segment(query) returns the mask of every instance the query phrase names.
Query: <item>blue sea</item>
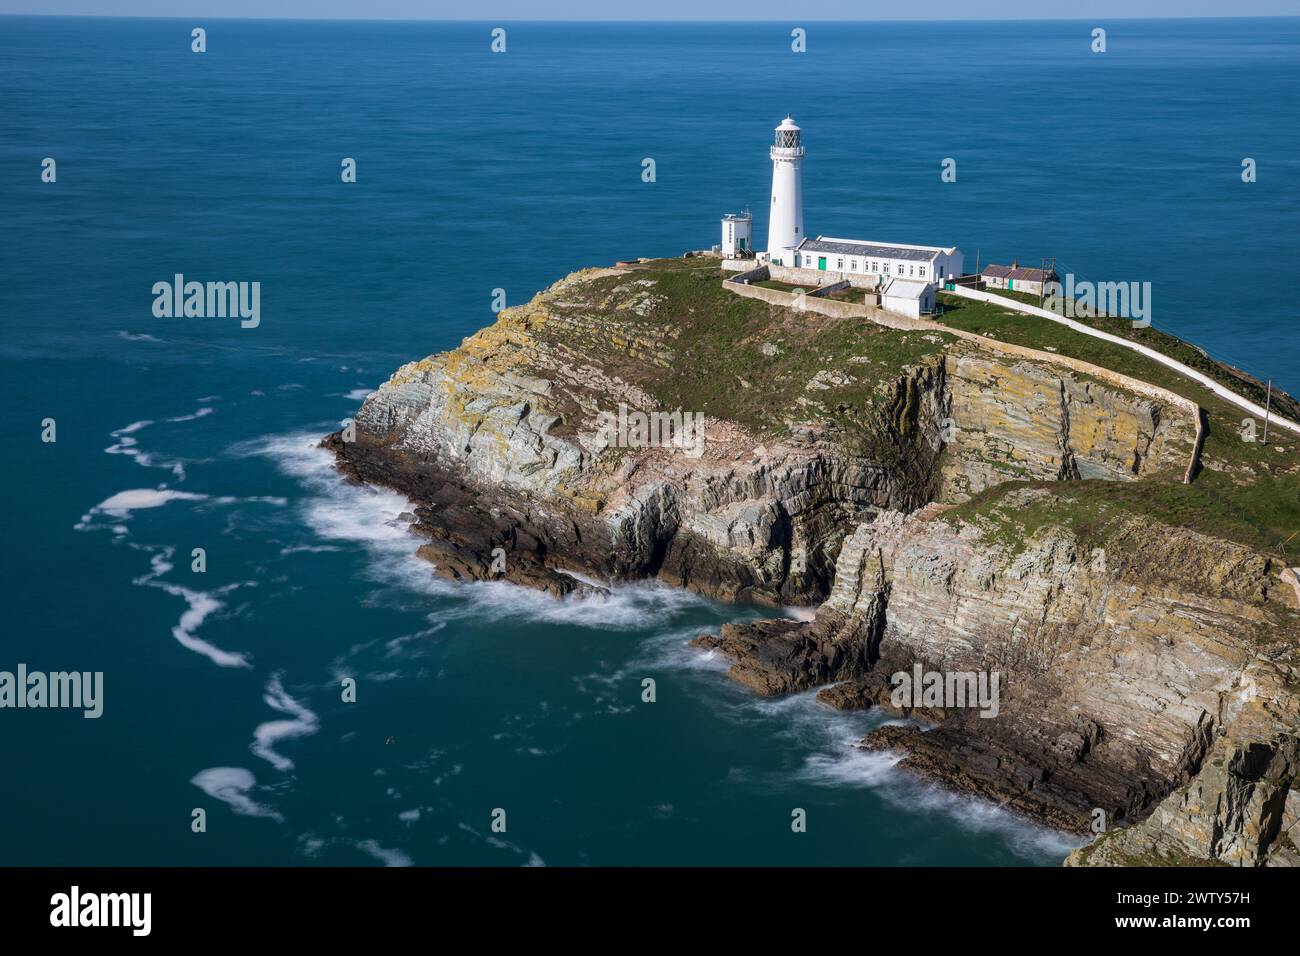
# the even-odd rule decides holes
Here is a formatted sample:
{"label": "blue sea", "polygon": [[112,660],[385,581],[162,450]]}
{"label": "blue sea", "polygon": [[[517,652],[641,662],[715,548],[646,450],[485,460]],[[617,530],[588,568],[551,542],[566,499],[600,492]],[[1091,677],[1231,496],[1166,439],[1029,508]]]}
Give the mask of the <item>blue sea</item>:
{"label": "blue sea", "polygon": [[[5,604],[0,669],[103,671],[103,717],[53,710],[0,710],[0,864],[581,865],[623,864],[1058,865],[1076,840],[915,780],[888,757],[852,747],[881,717],[830,712],[807,695],[762,701],[726,681],[723,663],[687,648],[696,633],[760,614],[650,584],[617,588],[609,604],[563,602],[503,585],[452,586],[435,581],[394,519],[409,506],[399,495],[344,484],[314,445],[400,364],[452,346],[491,320],[494,288],[515,305],[573,269],[716,244],[721,214],[749,205],[765,235],[771,130],[788,111],[805,130],[805,223],[810,233],[963,247],[968,263],[1051,258],[1084,279],[1151,281],[1155,323],[1284,388],[1300,390],[1300,340],[1288,277],[1300,259],[1300,20],[807,24],[807,53],[790,51],[790,24],[507,24],[507,52],[490,52],[490,24],[0,18],[0,256]],[[235,319],[155,318],[151,287],[180,273],[191,279],[261,282],[261,325],[244,330]],[[192,27],[207,27],[207,53],[190,52]],[[1107,28],[1107,52],[1090,52],[1092,27]],[[357,183],[340,182],[342,158],[357,160]],[[656,679],[657,702],[641,703],[644,677]],[[57,160],[57,181],[41,182],[43,158]],[[1258,181],[1242,183],[1242,159],[1256,160]],[[939,179],[947,157],[958,160],[955,184]],[[807,811],[807,833],[791,832],[796,807]],[[656,180],[642,182],[642,159],[655,159]],[[358,681],[356,702],[341,699],[347,677]]]}

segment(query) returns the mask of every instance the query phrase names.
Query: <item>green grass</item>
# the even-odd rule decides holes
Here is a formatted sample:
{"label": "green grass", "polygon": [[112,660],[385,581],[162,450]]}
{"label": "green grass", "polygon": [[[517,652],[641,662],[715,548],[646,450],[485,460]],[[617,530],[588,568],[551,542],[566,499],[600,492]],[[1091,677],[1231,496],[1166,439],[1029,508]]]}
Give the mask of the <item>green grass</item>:
{"label": "green grass", "polygon": [[808,292],[817,287],[801,286],[776,280],[769,279],[753,283],[752,284],[759,287],[786,292],[792,292],[800,290]]}
{"label": "green grass", "polygon": [[[661,337],[675,356],[667,368],[652,368],[606,348],[600,366],[646,389],[663,408],[702,413],[737,422],[761,437],[789,434],[789,422],[814,421],[862,428],[875,423],[881,400],[890,398],[904,368],[937,358],[954,339],[939,333],[902,332],[877,326],[859,318],[838,318],[788,309],[738,295],[722,286],[723,274],[716,264],[683,265],[681,260],[666,260],[673,264],[663,269],[641,266],[644,276],[622,273],[589,282],[584,297],[599,303],[602,297],[625,298],[643,287],[620,294],[616,291],[639,278],[653,279],[656,285],[644,289],[660,299],[658,306],[644,316],[603,303],[602,313],[615,312],[625,338],[641,334]],[[819,373],[827,373],[823,388],[806,388]]]}
{"label": "green grass", "polygon": [[[985,529],[986,539],[1018,553],[1027,539],[1047,527],[1060,527],[1070,531],[1083,548],[1115,547],[1113,534],[1123,519],[1138,513],[1164,525],[1188,529],[1241,544],[1264,553],[1280,554],[1281,529],[1300,526],[1300,511],[1292,501],[1290,508],[1280,510],[1277,528],[1261,524],[1257,516],[1273,508],[1239,495],[1225,495],[1202,483],[1185,484],[1158,480],[1123,482],[1092,480],[1071,482],[1029,481],[1006,482],[985,490],[943,514],[949,522],[964,521]],[[1007,497],[1016,488],[1035,488],[1052,492],[1052,496],[1025,503],[1008,504]],[[1257,488],[1255,494],[1262,498],[1279,488]]]}

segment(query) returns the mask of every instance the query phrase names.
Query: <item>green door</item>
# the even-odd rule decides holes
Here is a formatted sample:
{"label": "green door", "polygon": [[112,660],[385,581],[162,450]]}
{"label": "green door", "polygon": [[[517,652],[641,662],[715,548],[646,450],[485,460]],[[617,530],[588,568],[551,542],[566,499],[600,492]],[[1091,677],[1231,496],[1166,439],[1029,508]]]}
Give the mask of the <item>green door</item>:
{"label": "green door", "polygon": [[1014,280],[1009,278],[1007,281],[1007,286],[1008,290],[1014,290]]}
{"label": "green door", "polygon": [[818,257],[818,269],[824,271],[826,268],[826,263],[827,261],[825,257]]}

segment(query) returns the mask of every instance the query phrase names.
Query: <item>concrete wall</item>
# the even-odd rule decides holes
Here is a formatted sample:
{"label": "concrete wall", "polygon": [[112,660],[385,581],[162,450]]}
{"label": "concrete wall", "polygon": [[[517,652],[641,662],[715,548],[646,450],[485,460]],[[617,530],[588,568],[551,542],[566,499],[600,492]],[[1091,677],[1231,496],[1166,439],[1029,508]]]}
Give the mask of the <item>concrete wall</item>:
{"label": "concrete wall", "polygon": [[755,267],[731,277],[727,281],[734,283],[745,284],[752,282],[759,282],[768,280],[770,278],[769,267],[764,265]]}
{"label": "concrete wall", "polygon": [[817,297],[823,297],[831,293],[843,290],[851,287],[850,281],[845,280],[835,282],[821,286],[814,290],[809,291],[809,295]]}
{"label": "concrete wall", "polygon": [[787,266],[771,265],[771,279],[811,288],[841,282],[848,282],[853,288],[873,289],[877,287],[877,277],[873,275],[858,275],[850,272],[797,268]]}
{"label": "concrete wall", "polygon": [[[843,302],[839,300],[820,298],[809,295],[798,297],[793,293],[751,285],[744,285],[731,281],[724,281],[724,287],[730,291],[741,296],[760,300],[777,306],[839,318],[866,317],[875,310],[864,304]],[[795,299],[802,298],[801,306]]]}

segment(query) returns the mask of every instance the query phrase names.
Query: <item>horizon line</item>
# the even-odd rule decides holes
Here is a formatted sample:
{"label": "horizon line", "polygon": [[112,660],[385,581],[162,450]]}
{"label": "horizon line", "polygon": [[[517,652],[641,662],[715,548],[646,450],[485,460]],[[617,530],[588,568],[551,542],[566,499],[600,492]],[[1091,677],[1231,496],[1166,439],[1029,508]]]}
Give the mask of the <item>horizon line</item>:
{"label": "horizon line", "polygon": [[0,17],[42,19],[116,19],[173,21],[213,20],[267,22],[428,23],[476,23],[489,24],[512,23],[616,24],[715,24],[735,27],[754,24],[780,24],[827,23],[831,24],[888,23],[1049,23],[1069,22],[1094,23],[1101,21],[1166,22],[1256,20],[1297,20],[1300,15],[1267,14],[1249,15],[1159,16],[1054,16],[1030,18],[1021,17],[973,16],[936,17],[927,18],[878,16],[858,19],[828,18],[778,18],[762,17],[740,21],[721,19],[668,18],[648,19],[624,18],[564,18],[504,17],[495,19],[434,17],[426,18],[358,16],[313,17],[307,16],[234,16],[215,14],[160,16],[136,14],[0,12]]}

